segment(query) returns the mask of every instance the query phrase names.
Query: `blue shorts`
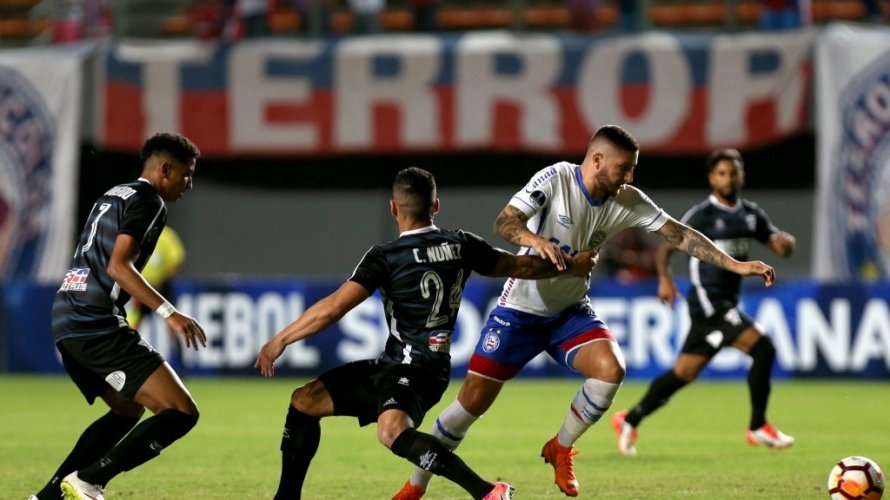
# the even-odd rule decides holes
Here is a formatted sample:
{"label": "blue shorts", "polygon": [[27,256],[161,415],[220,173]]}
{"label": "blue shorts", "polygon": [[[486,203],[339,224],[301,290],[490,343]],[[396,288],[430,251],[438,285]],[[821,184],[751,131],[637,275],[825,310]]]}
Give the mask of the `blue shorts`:
{"label": "blue shorts", "polygon": [[510,380],[530,361],[542,352],[547,352],[557,363],[574,370],[573,363],[574,357],[582,345],[598,340],[616,341],[605,323],[598,318],[588,303],[569,307],[556,316],[543,317],[499,306],[492,309],[468,366],[468,371],[484,377],[502,381]]}

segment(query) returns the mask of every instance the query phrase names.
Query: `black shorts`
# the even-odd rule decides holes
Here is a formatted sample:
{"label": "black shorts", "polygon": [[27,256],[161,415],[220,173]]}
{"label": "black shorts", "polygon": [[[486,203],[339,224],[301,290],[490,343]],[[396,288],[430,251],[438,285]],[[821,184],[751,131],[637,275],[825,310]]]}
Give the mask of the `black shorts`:
{"label": "black shorts", "polygon": [[747,329],[753,327],[757,328],[753,320],[748,316],[736,308],[718,312],[708,318],[692,317],[691,325],[686,339],[681,350],[682,353],[691,354],[699,354],[712,357],[722,348],[729,346]]}
{"label": "black shorts", "polygon": [[332,398],[334,409],[334,415],[358,417],[360,427],[377,421],[378,417],[384,410],[397,409],[403,411],[411,417],[415,427],[419,426],[427,412],[439,402],[448,385],[448,378],[438,376],[420,366],[401,364],[382,364],[375,360],[363,360],[348,363],[325,372],[319,378]]}
{"label": "black shorts", "polygon": [[109,388],[117,392],[123,400],[132,400],[138,390],[152,373],[165,362],[164,358],[133,329],[125,328],[110,334],[83,339],[65,339],[56,343],[65,369],[90,404],[103,395]]}

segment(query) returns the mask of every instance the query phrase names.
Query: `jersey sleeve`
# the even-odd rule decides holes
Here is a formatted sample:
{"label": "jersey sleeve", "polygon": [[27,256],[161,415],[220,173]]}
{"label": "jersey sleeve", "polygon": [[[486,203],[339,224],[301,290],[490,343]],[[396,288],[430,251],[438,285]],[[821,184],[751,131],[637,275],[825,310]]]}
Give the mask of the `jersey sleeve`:
{"label": "jersey sleeve", "polygon": [[508,204],[518,209],[530,218],[550,204],[554,188],[554,184],[559,176],[555,166],[550,166],[537,172],[523,188],[514,194]]}
{"label": "jersey sleeve", "polygon": [[142,242],[149,230],[149,229],[163,223],[165,219],[164,206],[159,197],[153,197],[137,196],[133,202],[125,205],[124,210],[120,224],[119,234],[127,234],[134,237],[138,241]]}
{"label": "jersey sleeve", "polygon": [[372,295],[378,289],[383,287],[387,283],[389,275],[387,262],[385,256],[379,247],[375,246],[367,251],[349,279],[361,285]]}
{"label": "jersey sleeve", "polygon": [[754,238],[761,243],[767,243],[771,235],[780,231],[777,227],[772,224],[766,212],[757,204],[751,203],[751,212],[756,216],[756,224]]}
{"label": "jersey sleeve", "polygon": [[628,195],[632,216],[632,226],[640,228],[649,232],[659,231],[670,218],[665,211],[654,203],[647,195],[637,188],[627,185],[624,189],[628,190]]}
{"label": "jersey sleeve", "polygon": [[489,275],[494,269],[500,256],[501,251],[492,246],[482,238],[475,234],[470,232],[462,231],[465,238],[464,246],[465,244],[467,251],[463,252],[463,257],[467,259],[472,270],[482,275]]}

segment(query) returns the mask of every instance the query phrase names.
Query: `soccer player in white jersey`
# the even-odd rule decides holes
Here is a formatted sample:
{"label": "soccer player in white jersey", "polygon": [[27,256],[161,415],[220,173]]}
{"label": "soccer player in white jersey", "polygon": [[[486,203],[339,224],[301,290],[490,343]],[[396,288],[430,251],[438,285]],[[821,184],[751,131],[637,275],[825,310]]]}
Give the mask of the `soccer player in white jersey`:
{"label": "soccer player in white jersey", "polygon": [[[430,433],[456,449],[472,424],[493,404],[504,383],[541,352],[546,352],[558,363],[582,374],[586,378],[577,392],[556,435],[545,444],[540,455],[555,468],[555,483],[566,496],[578,496],[580,487],[573,470],[574,442],[607,412],[623,380],[626,366],[620,348],[605,323],[595,315],[588,296],[589,278],[562,276],[545,280],[507,279],[497,304],[483,328],[457,399],[438,416]],[[769,287],[775,279],[774,268],[760,261],[737,261],[699,232],[673,219],[631,184],[639,153],[639,144],[626,130],[613,124],[599,128],[590,141],[581,165],[561,161],[536,173],[525,187],[516,193],[495,220],[494,231],[505,240],[521,247],[520,254],[534,254],[560,264],[564,252],[570,255],[585,249],[597,249],[615,233],[632,226],[659,233],[672,245],[698,259],[743,276],[760,275]],[[418,467],[393,500],[414,500],[423,497],[431,475]]]}

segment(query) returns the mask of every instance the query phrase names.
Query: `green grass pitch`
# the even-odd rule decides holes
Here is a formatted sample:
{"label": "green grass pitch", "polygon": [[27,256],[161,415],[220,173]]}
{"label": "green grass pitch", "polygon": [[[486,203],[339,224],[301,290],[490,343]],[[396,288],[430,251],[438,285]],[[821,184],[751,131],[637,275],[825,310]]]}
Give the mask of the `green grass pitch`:
{"label": "green grass pitch", "polygon": [[[769,416],[781,429],[797,438],[796,446],[779,452],[746,444],[743,433],[749,415],[747,387],[743,381],[696,383],[677,394],[671,403],[642,424],[637,458],[622,457],[616,452],[614,432],[605,420],[588,431],[577,444],[576,470],[581,486],[581,498],[626,499],[827,499],[825,481],[834,461],[849,455],[865,455],[890,469],[890,382],[845,381],[774,381]],[[280,434],[290,393],[302,380],[290,378],[256,378],[189,378],[186,382],[202,410],[201,421],[191,433],[145,465],[115,478],[107,487],[109,499],[271,499],[277,485]],[[515,380],[507,384],[491,411],[476,423],[457,453],[487,480],[503,479],[517,487],[517,499],[565,498],[553,483],[552,469],[539,458],[541,445],[557,431],[581,378],[552,380]],[[88,407],[67,377],[2,375],[0,379],[0,496],[5,499],[24,499],[43,485],[84,427],[106,410],[104,406]],[[413,467],[378,444],[373,426],[358,428],[354,420],[334,417],[322,421],[322,440],[305,485],[304,499],[388,499],[402,485]],[[463,491],[443,478],[435,478],[426,497],[432,500],[469,498]],[[646,384],[628,381],[619,393],[613,409],[625,408],[640,398]],[[453,400],[460,381],[456,379],[442,401],[419,428],[426,431],[440,409]]]}

